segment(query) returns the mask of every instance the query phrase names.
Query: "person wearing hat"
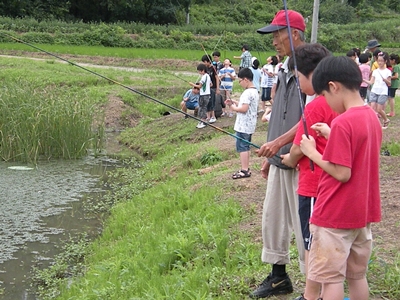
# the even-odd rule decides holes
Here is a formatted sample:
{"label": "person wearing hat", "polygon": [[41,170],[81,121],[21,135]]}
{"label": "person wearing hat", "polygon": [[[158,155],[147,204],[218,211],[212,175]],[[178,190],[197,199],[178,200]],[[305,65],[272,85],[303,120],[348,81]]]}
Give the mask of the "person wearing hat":
{"label": "person wearing hat", "polygon": [[366,47],[366,51],[367,50],[372,53],[378,48],[381,47],[381,43],[380,45],[376,39],[374,39],[369,41],[368,42]]}
{"label": "person wearing hat", "polygon": [[[305,44],[304,32],[306,27],[303,16],[298,12],[291,10],[277,12],[270,25],[256,30],[261,34],[272,34],[273,39],[272,43],[276,50],[278,55],[288,57],[278,73],[278,80],[273,107],[268,127],[267,142],[256,151],[259,157],[266,157],[261,168],[262,175],[267,181],[267,189],[263,206],[262,223],[262,230],[263,246],[261,258],[264,263],[272,264],[272,271],[263,281],[259,287],[250,294],[250,298],[263,298],[280,294],[287,294],[293,292],[293,287],[290,279],[286,271],[286,266],[290,261],[289,248],[292,234],[294,230],[300,263],[300,268],[304,273],[304,244],[298,210],[298,198],[297,193],[298,171],[283,164],[280,156],[290,152],[301,115],[301,100],[304,104],[305,95],[299,93],[294,74],[288,69],[288,61],[292,56],[289,34],[292,38],[294,48]],[[287,12],[290,28],[289,32],[286,17]]]}

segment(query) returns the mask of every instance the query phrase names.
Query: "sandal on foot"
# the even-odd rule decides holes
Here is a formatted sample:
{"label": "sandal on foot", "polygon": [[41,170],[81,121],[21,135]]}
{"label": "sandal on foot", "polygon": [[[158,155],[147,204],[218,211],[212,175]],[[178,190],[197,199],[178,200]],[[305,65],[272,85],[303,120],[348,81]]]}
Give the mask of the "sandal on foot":
{"label": "sandal on foot", "polygon": [[250,177],[251,175],[251,174],[250,170],[240,170],[236,172],[232,175],[232,179],[237,179]]}
{"label": "sandal on foot", "polygon": [[387,128],[390,122],[390,121],[388,118],[386,122],[385,120],[383,123],[383,128]]}

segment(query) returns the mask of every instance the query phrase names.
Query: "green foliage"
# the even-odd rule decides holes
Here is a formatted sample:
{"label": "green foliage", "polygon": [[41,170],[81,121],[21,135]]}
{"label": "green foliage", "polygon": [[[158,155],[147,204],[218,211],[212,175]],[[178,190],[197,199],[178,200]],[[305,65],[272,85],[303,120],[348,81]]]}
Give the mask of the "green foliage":
{"label": "green foliage", "polygon": [[186,43],[193,41],[195,39],[194,35],[190,32],[186,32],[184,31],[182,32],[178,30],[171,30],[170,33],[171,38],[176,42],[180,42],[182,41]]}
{"label": "green foliage", "polygon": [[85,270],[84,258],[89,254],[89,246],[88,248],[89,238],[84,234],[75,238],[71,238],[61,246],[61,254],[57,255],[54,259],[56,263],[50,267],[42,270],[36,267],[33,268],[32,284],[38,288],[38,293],[42,295],[43,298],[54,299],[59,293],[59,286],[64,280],[72,275],[75,276],[81,276],[84,274]]}
{"label": "green foliage", "polygon": [[28,33],[23,34],[21,38],[26,42],[30,43],[45,44],[53,44],[54,42],[54,38],[48,33],[30,32],[26,32]]}
{"label": "green foliage", "polygon": [[347,24],[355,21],[355,9],[351,6],[346,3],[342,3],[335,0],[328,0],[321,3],[319,14],[320,22],[323,23]]}
{"label": "green foliage", "polygon": [[[382,249],[378,248],[373,251],[368,268],[370,290],[372,294],[381,296],[382,298],[391,299],[399,299],[400,295],[399,285],[400,279],[400,255],[396,252],[394,252],[390,249]],[[392,258],[393,262],[389,262],[383,256],[388,256]],[[394,226],[398,229],[398,223]]]}
{"label": "green foliage", "polygon": [[204,153],[200,159],[201,164],[204,166],[211,166],[221,161],[222,161],[222,157],[219,153],[215,152],[206,152],[208,153]]}
{"label": "green foliage", "polygon": [[382,148],[382,153],[386,154],[384,155],[399,156],[400,154],[400,143],[395,141],[391,141],[393,142],[383,143],[381,150]]}
{"label": "green foliage", "polygon": [[64,72],[63,77],[59,77],[59,65],[41,63],[30,61],[24,65],[24,61],[2,59],[2,87],[0,91],[0,157],[4,160],[11,160],[35,162],[40,158],[64,158],[69,159],[82,157],[87,155],[87,149],[94,149],[95,154],[101,146],[103,136],[102,123],[95,127],[91,126],[96,118],[97,111],[93,102],[89,101],[89,93],[90,89],[82,90],[85,84],[97,83],[97,78],[91,77],[84,83],[81,76],[75,74],[68,78],[68,74]]}

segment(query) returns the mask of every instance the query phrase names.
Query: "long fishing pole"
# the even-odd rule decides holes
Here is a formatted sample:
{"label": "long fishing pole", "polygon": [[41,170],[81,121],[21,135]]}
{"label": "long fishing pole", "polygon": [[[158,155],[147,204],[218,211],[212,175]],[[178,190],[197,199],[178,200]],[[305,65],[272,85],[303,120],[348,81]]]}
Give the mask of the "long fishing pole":
{"label": "long fishing pole", "polygon": [[[296,59],[294,45],[292,36],[287,6],[287,1],[283,0],[284,9],[285,11],[285,15],[290,46],[292,55],[291,55],[290,59],[293,59],[294,71],[294,76],[298,93],[300,103],[301,115],[301,119],[303,127],[304,132],[308,139],[309,135],[304,112],[304,104],[302,100],[301,90],[300,88],[298,72]],[[311,171],[314,171],[314,163],[310,158],[310,167]]]}
{"label": "long fishing pole", "polygon": [[104,79],[122,87],[151,100],[157,103],[165,106],[173,110],[183,114],[186,116],[196,120],[203,123],[208,126],[221,132],[244,142],[258,149],[261,147],[254,144],[231,133],[227,131],[208,122],[204,122],[199,118],[185,112],[184,112],[177,108],[161,101],[155,98],[145,94],[139,91],[119,82],[112,79],[101,74],[86,68],[69,60],[63,58],[59,56],[29,43],[22,40],[0,31],[0,35],[1,34],[18,42],[24,44],[47,54],[70,64],[77,67],[82,69],[96,76],[98,76]]}
{"label": "long fishing pole", "polygon": [[163,69],[161,69],[162,71],[179,79],[185,82],[190,84],[190,81],[187,80],[173,73]]}

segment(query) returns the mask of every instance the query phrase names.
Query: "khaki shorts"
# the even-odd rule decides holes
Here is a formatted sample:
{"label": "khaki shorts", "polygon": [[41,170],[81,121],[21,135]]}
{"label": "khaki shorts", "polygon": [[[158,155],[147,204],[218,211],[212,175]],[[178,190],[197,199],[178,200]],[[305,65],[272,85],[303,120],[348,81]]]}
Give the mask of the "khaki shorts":
{"label": "khaki shorts", "polygon": [[338,283],[343,282],[346,278],[358,280],[365,277],[369,260],[371,255],[372,247],[372,237],[370,224],[363,228],[355,229],[341,229],[325,228],[310,224],[310,229],[312,236],[311,248],[309,255],[309,266],[308,279],[321,283]]}

